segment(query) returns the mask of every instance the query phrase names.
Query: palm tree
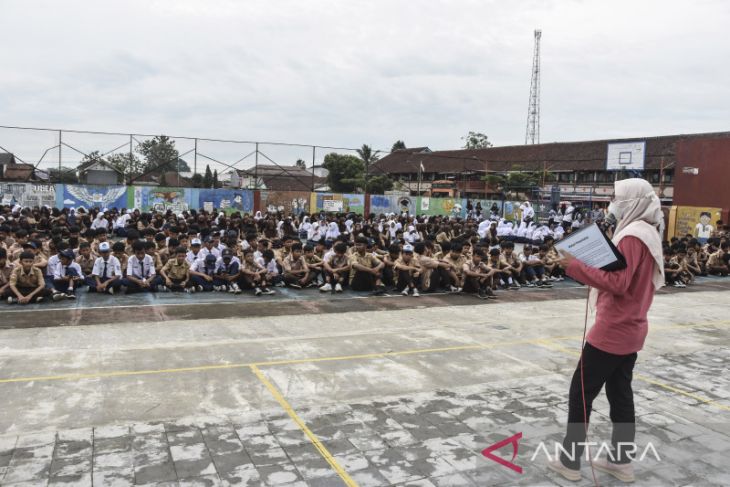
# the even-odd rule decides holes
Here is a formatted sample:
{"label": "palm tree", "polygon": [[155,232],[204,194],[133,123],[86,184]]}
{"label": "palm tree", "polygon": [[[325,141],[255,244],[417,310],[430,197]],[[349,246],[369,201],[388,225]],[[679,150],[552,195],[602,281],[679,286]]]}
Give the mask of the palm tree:
{"label": "palm tree", "polygon": [[363,144],[362,148],[356,150],[361,160],[364,162],[366,169],[373,163],[379,160],[378,151],[373,152],[372,148],[366,144]]}

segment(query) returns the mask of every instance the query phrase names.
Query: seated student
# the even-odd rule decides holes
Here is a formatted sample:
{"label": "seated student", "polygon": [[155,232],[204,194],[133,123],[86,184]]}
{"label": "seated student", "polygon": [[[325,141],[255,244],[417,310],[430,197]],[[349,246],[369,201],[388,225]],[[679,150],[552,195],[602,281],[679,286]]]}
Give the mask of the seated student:
{"label": "seated student", "polygon": [[19,256],[19,265],[14,268],[10,275],[8,287],[2,296],[10,304],[17,303],[22,304],[26,304],[34,302],[39,303],[52,294],[51,290],[46,287],[42,271],[34,265],[35,256],[32,252],[24,251]]}
{"label": "seated student", "polygon": [[503,274],[508,273],[510,274],[506,280],[509,287],[516,290],[520,289],[520,282],[523,266],[516,254],[514,252],[515,247],[514,242],[503,242],[500,244],[501,250],[500,260],[504,264],[501,269]]}
{"label": "seated student", "polygon": [[689,245],[687,247],[687,251],[685,259],[686,266],[688,271],[692,273],[693,277],[695,276],[702,275],[702,270],[701,266],[699,262],[698,256],[694,242],[690,241]]}
{"label": "seated student", "polygon": [[464,278],[463,269],[464,264],[468,261],[467,257],[463,255],[463,246],[461,242],[457,241],[452,241],[448,247],[449,249],[448,253],[445,253],[441,259],[448,266],[445,270],[445,276],[451,292],[457,293],[462,291]]}
{"label": "seated student", "polygon": [[549,235],[544,238],[544,244],[547,248],[545,262],[551,264],[549,269],[547,264],[545,269],[549,271],[548,276],[549,280],[560,282],[564,280],[565,272],[560,266],[555,263],[560,260],[560,256],[557,250],[554,246],[555,240],[552,236]]}
{"label": "seated student", "polygon": [[78,249],[77,256],[75,260],[79,265],[82,271],[82,274],[85,280],[86,279],[91,276],[96,257],[91,254],[91,248],[89,242],[81,242]]}
{"label": "seated student", "polygon": [[140,239],[140,235],[138,231],[134,229],[130,229],[130,230],[126,232],[125,244],[125,248],[124,252],[129,256],[134,255],[133,243]]}
{"label": "seated student", "polygon": [[730,273],[730,269],[728,265],[728,249],[730,245],[729,241],[724,241],[720,244],[720,248],[715,252],[710,255],[707,261],[707,272],[711,275],[726,276]]}
{"label": "seated student", "polygon": [[276,287],[281,287],[285,286],[282,275],[279,270],[279,267],[276,261],[274,250],[268,248],[262,251],[262,256],[257,262],[266,269],[266,281]]}
{"label": "seated student", "polygon": [[324,282],[324,273],[323,275],[324,268],[322,258],[315,254],[314,246],[307,244],[303,248],[305,262],[306,262],[312,276],[311,284],[321,286]]}
{"label": "seated student", "polygon": [[217,258],[212,254],[208,254],[201,259],[196,259],[191,265],[190,269],[191,279],[197,290],[209,292],[214,290],[217,291],[225,290],[225,282],[217,277],[216,270],[216,264]]}
{"label": "seated student", "polygon": [[9,290],[9,284],[10,276],[15,266],[15,264],[11,262],[8,262],[7,255],[7,250],[4,248],[0,248],[0,296],[5,294],[5,292]]}
{"label": "seated student", "polygon": [[120,289],[122,282],[122,271],[120,262],[116,257],[110,254],[111,248],[108,242],[101,242],[98,247],[99,256],[96,260],[91,275],[86,281],[89,288],[89,292],[95,292],[113,294]]}
{"label": "seated student", "polygon": [[350,268],[349,284],[352,290],[359,291],[373,291],[377,294],[381,294],[385,292],[385,288],[381,281],[382,271],[384,264],[371,253],[367,253],[367,238],[363,237],[358,237],[355,242],[355,250],[349,258]]}
{"label": "seated student", "polygon": [[539,255],[536,255],[534,249],[531,245],[524,245],[522,254],[519,257],[522,267],[523,278],[526,283],[527,287],[552,287],[552,284],[545,278],[545,267]]}
{"label": "seated student", "polygon": [[480,299],[496,299],[496,296],[492,290],[494,277],[497,272],[496,270],[488,267],[483,261],[485,257],[484,251],[480,248],[476,248],[473,252],[471,258],[463,264],[462,269],[464,279],[463,292],[468,293],[476,293]]}
{"label": "seated student", "polygon": [[343,242],[338,242],[332,248],[332,253],[324,258],[324,267],[326,275],[326,281],[324,285],[318,289],[323,292],[343,292],[343,285],[347,285],[351,266],[349,258],[347,254],[347,245]]}
{"label": "seated student", "polygon": [[690,270],[689,266],[687,262],[687,247],[683,244],[678,244],[675,249],[674,254],[672,261],[679,265],[678,279],[684,284],[688,285],[694,282],[694,276]]}
{"label": "seated student", "polygon": [[157,287],[162,284],[162,281],[156,274],[154,262],[154,258],[146,253],[146,243],[140,240],[133,242],[132,249],[134,254],[128,258],[126,272],[126,277],[123,282],[126,287],[126,294],[130,294],[138,292],[153,292],[157,291]]}
{"label": "seated student", "polygon": [[293,237],[290,235],[284,235],[281,240],[282,246],[274,251],[277,264],[278,264],[283,272],[283,262],[286,257],[290,254],[291,248],[294,243]]}
{"label": "seated student", "polygon": [[508,265],[501,258],[501,252],[499,248],[493,248],[489,250],[487,261],[485,262],[487,266],[495,271],[494,278],[492,282],[492,289],[495,290],[499,287],[503,289],[509,289],[509,281],[511,278],[511,273],[503,269]]}
{"label": "seated student", "polygon": [[239,280],[241,286],[254,289],[254,294],[257,296],[264,294],[268,295],[275,294],[275,291],[269,289],[266,279],[267,271],[261,264],[254,259],[254,250],[250,247],[243,251],[243,261],[241,264],[241,276]]}
{"label": "seated student", "polygon": [[160,276],[164,281],[164,286],[160,289],[163,291],[184,291],[189,293],[196,292],[190,277],[190,266],[186,259],[187,250],[183,247],[178,247],[174,252],[172,256],[163,267],[160,271]]}
{"label": "seated student", "polygon": [[49,252],[49,255],[46,266],[44,270],[44,279],[47,287],[54,290],[54,276],[56,269],[56,267],[60,260],[59,258],[61,253],[69,246],[59,238],[61,237],[55,237],[55,240],[52,240],[47,243]]}
{"label": "seated student", "polygon": [[664,249],[664,267],[665,281],[666,285],[681,288],[686,287],[679,278],[679,264],[673,259],[674,253],[670,247]]}
{"label": "seated student", "polygon": [[73,251],[69,249],[65,249],[59,255],[59,261],[54,265],[53,285],[56,292],[53,296],[54,301],[64,298],[72,299],[76,299],[75,291],[84,284],[84,279],[82,270],[79,264],[74,261],[74,256]]}
{"label": "seated student", "polygon": [[[155,264],[158,274],[162,268],[174,255],[175,249],[180,246],[179,242],[177,238],[169,238],[167,241],[167,245],[160,248],[158,246],[157,257]],[[162,236],[164,241],[164,234],[158,234]]]}
{"label": "seated student", "polygon": [[421,270],[420,273],[419,288],[425,292],[433,292],[437,290],[441,281],[441,276],[439,272],[441,263],[433,256],[433,243],[429,241],[424,242],[418,242],[413,246],[416,259]]}
{"label": "seated student", "polygon": [[91,229],[90,228],[89,233],[93,235],[93,239],[91,244],[92,248],[92,252],[99,254],[99,244],[107,242],[107,235],[106,230],[102,228],[95,229],[97,230]]}
{"label": "seated student", "polygon": [[282,263],[284,282],[292,288],[299,289],[309,285],[314,276],[310,272],[302,253],[303,246],[299,241],[290,246],[290,250],[287,256],[283,259]]}
{"label": "seated student", "polygon": [[190,250],[187,251],[186,258],[187,262],[191,265],[197,260],[203,258],[207,253],[203,252],[201,247],[202,243],[200,239],[196,238],[193,238],[190,245]]}
{"label": "seated student", "polygon": [[396,261],[400,258],[401,248],[399,244],[391,244],[388,249],[388,253],[383,257],[382,261],[384,265],[383,272],[383,284],[392,288],[397,288],[396,284],[397,278],[395,268]]}
{"label": "seated student", "polygon": [[394,266],[396,278],[396,290],[400,292],[404,296],[408,296],[410,291],[414,297],[419,297],[418,284],[421,269],[418,262],[414,257],[413,246],[406,244],[403,248],[400,256],[396,261]]}
{"label": "seated student", "polygon": [[127,266],[129,257],[125,251],[125,246],[123,242],[119,241],[120,242],[115,242],[112,246],[112,255],[118,259],[122,270],[122,278],[125,278],[127,273]]}
{"label": "seated student", "polygon": [[233,250],[226,248],[221,253],[221,257],[218,258],[216,262],[216,273],[219,279],[223,281],[223,287],[227,289],[229,293],[238,294],[242,292],[238,284],[238,280],[240,276],[240,271],[241,263],[239,258],[233,255]]}

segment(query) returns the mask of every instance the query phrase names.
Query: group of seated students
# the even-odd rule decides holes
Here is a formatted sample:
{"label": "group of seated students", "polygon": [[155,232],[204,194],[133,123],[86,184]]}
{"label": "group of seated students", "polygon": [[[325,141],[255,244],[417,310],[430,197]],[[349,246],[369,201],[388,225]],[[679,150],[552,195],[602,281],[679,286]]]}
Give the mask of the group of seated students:
{"label": "group of seated students", "polygon": [[[347,289],[379,295],[395,292],[416,297],[423,293],[438,292],[469,293],[484,299],[495,299],[497,290],[515,290],[525,287],[548,288],[565,277],[552,236],[546,235],[538,242],[519,244],[484,230],[484,221],[441,216],[323,214],[287,216],[277,212],[249,215],[191,210],[180,213],[115,210],[82,210],[4,207],[0,209],[0,297],[9,303],[28,303],[75,298],[81,288],[93,293],[186,292],[223,292],[238,294],[248,290],[257,296],[275,294],[275,287],[303,288],[316,287],[322,292],[340,293]],[[702,273],[728,275],[727,235],[721,235],[704,246],[688,238],[672,240],[665,250],[667,283],[680,287]]]}
{"label": "group of seated students", "polygon": [[672,238],[670,242],[665,243],[663,251],[664,259],[664,268],[666,285],[675,287],[682,288],[694,283],[696,276],[706,276],[711,275],[724,277],[730,275],[730,256],[728,239],[724,237],[710,238],[704,246],[697,238],[688,235],[681,238]]}

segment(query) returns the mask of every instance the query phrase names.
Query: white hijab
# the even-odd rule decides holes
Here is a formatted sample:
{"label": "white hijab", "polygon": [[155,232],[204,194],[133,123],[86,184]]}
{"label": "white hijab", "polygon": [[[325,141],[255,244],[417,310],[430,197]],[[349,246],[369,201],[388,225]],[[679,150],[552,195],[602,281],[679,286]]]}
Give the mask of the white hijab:
{"label": "white hijab", "polygon": [[330,222],[328,226],[327,230],[325,234],[325,238],[329,240],[335,240],[338,236],[339,238],[340,232],[338,226],[336,222]]}
{"label": "white hijab", "polygon": [[655,263],[652,281],[656,290],[665,285],[664,272],[662,242],[661,242],[664,220],[660,201],[650,184],[646,180],[638,178],[615,181],[615,193],[613,204],[618,211],[616,228],[612,241],[617,246],[624,237],[633,236],[642,241],[647,247]]}

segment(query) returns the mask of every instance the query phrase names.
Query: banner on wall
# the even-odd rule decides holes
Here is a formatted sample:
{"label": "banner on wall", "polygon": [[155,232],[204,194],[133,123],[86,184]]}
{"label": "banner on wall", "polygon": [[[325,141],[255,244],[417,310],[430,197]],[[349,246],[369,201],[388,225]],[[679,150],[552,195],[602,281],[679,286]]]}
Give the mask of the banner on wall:
{"label": "banner on wall", "polygon": [[145,187],[134,186],[134,207],[144,211],[152,210],[162,212],[169,210],[177,213],[188,210],[190,208],[187,196],[188,189],[182,188]]}
{"label": "banner on wall", "polygon": [[439,215],[459,217],[465,217],[465,200],[452,198],[444,198],[420,197],[418,207],[419,208],[418,215],[434,216]]}
{"label": "banner on wall", "polygon": [[228,214],[237,212],[242,213],[250,213],[253,211],[254,201],[253,192],[249,190],[225,189],[200,189],[198,196],[198,208],[203,209],[207,211],[220,210]]}
{"label": "banner on wall", "polygon": [[127,204],[127,186],[104,186],[82,185],[58,185],[64,187],[59,193],[63,198],[61,206],[66,207],[105,208],[126,208]]}
{"label": "banner on wall", "polygon": [[722,212],[721,208],[703,207],[676,206],[674,227],[669,229],[672,236],[680,237],[689,234],[696,238],[701,239],[709,238],[715,229],[715,222],[722,219]]}
{"label": "banner on wall", "polygon": [[414,213],[416,210],[416,197],[412,197],[407,195],[370,195],[370,212],[377,215],[390,213],[399,214],[405,212]]}
{"label": "banner on wall", "polygon": [[260,191],[260,198],[261,210],[272,213],[277,212],[296,214],[307,213],[309,209],[310,192],[284,191]]}
{"label": "banner on wall", "polygon": [[343,200],[323,200],[323,207],[322,209],[326,212],[343,212]]}
{"label": "banner on wall", "polygon": [[52,207],[56,206],[56,196],[55,185],[51,184],[17,183],[0,183],[0,200],[3,205],[19,205],[25,207],[45,206]]}

